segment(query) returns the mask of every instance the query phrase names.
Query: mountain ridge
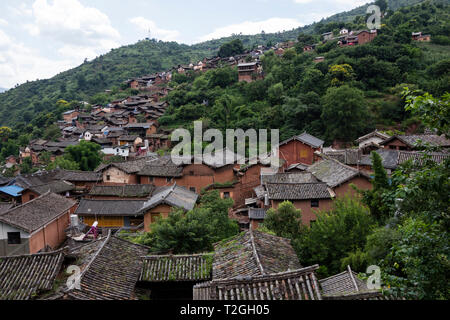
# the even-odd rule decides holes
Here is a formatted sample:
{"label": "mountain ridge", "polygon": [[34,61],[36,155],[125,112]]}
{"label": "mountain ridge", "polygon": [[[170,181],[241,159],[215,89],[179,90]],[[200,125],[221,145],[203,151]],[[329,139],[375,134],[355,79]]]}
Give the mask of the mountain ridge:
{"label": "mountain ridge", "polygon": [[[185,64],[208,57],[215,56],[219,47],[232,39],[238,38],[242,40],[245,47],[251,47],[256,44],[272,42],[281,42],[296,39],[300,32],[312,33],[318,25],[334,21],[342,21],[350,19],[359,13],[364,14],[369,3],[352,10],[337,14],[313,24],[288,31],[268,34],[247,35],[237,35],[190,45],[152,40],[142,40],[137,43],[117,48],[90,61],[87,61],[79,66],[60,73],[49,79],[30,81],[0,94],[3,103],[0,107],[0,125],[11,125],[20,121],[25,121],[40,113],[53,111],[52,105],[61,98],[68,101],[75,100],[88,100],[92,95],[118,85],[127,79],[145,74],[164,71],[180,64]],[[389,0],[389,6],[396,7],[423,2],[422,0]],[[28,112],[26,120],[23,116]]]}

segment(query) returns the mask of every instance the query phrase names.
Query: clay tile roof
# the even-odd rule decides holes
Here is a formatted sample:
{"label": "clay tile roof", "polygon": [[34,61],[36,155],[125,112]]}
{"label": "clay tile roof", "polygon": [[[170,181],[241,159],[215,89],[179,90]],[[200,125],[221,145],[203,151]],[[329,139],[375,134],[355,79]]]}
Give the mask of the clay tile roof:
{"label": "clay tile roof", "polygon": [[107,169],[112,166],[117,168],[126,173],[130,174],[134,174],[139,172],[151,161],[155,159],[154,157],[145,157],[130,161],[122,162],[107,164],[102,164],[94,171],[97,172],[101,172]]}
{"label": "clay tile roof", "polygon": [[94,186],[90,191],[89,195],[94,196],[106,196],[128,198],[143,198],[151,196],[154,190],[155,190],[155,186],[151,185],[126,185],[124,186]]}
{"label": "clay tile roof", "polygon": [[364,141],[373,137],[377,137],[384,140],[389,139],[391,136],[388,135],[383,133],[376,130],[372,132],[357,139],[356,142],[359,143]]}
{"label": "clay tile roof", "polygon": [[325,159],[316,163],[308,168],[308,172],[312,173],[317,179],[323,182],[328,184],[329,187],[334,188],[344,183],[349,181],[355,177],[359,176],[361,174],[358,170],[332,159]]}
{"label": "clay tile roof", "polygon": [[79,171],[61,170],[60,176],[59,177],[64,180],[72,182],[97,182],[102,180],[102,176],[101,173],[85,171]]}
{"label": "clay tile roof", "polygon": [[331,199],[333,196],[326,183],[303,183],[299,184],[295,183],[282,183],[274,184],[270,183],[265,185],[268,193],[269,199],[274,200],[301,200],[324,199]]}
{"label": "clay tile roof", "polygon": [[81,290],[74,289],[66,292],[70,298],[80,300],[136,300],[134,292],[135,286],[138,281],[142,268],[142,257],[148,253],[149,248],[126,241],[110,234],[88,264],[82,273],[80,282]]}
{"label": "clay tile roof", "polygon": [[215,254],[213,266],[213,279],[227,279],[239,277],[252,277],[294,270],[301,268],[298,258],[288,239],[281,238],[257,231],[247,231],[226,241],[216,244],[215,249]]}
{"label": "clay tile roof", "polygon": [[140,215],[144,205],[147,202],[144,200],[98,200],[82,199],[75,213],[79,215],[118,216],[135,216]]}
{"label": "clay tile roof", "polygon": [[55,278],[60,270],[64,259],[64,255],[62,251],[59,251],[50,253],[9,257],[0,257],[0,300],[29,300],[43,292],[52,290]]}
{"label": "clay tile roof", "polygon": [[340,296],[347,295],[359,292],[367,292],[368,290],[367,286],[365,282],[359,279],[357,273],[353,272],[349,266],[346,271],[328,278],[319,281],[322,288],[322,292],[324,296]]}
{"label": "clay tile roof", "polygon": [[272,175],[262,175],[262,184],[271,183],[313,183],[318,182],[317,180],[311,173],[307,172],[303,172],[299,173],[280,173]]}
{"label": "clay tile roof", "polygon": [[199,195],[183,187],[175,185],[169,187],[162,187],[157,189],[153,195],[144,205],[143,210],[148,210],[154,208],[159,205],[166,204],[172,207],[181,208],[187,211],[192,210],[197,202]]}
{"label": "clay tile roof", "polygon": [[[399,152],[398,163],[399,165],[402,164],[407,161],[411,160],[419,164],[423,163],[426,156],[424,153],[420,152],[413,152],[401,151]],[[433,161],[437,163],[441,163],[450,158],[450,153],[438,152],[434,152],[430,153],[426,153],[431,159]]]}
{"label": "clay tile roof", "polygon": [[143,266],[140,278],[140,281],[150,282],[191,281],[204,281],[211,280],[212,276],[212,268],[213,254],[200,254],[198,255],[179,255],[175,256],[171,255],[161,256],[148,256],[143,258]]}
{"label": "clay tile roof", "polygon": [[170,156],[161,157],[155,158],[147,162],[143,167],[137,174],[141,176],[164,177],[182,177],[183,166],[179,166],[172,162],[172,160]]}
{"label": "clay tile roof", "polygon": [[[380,149],[376,151],[380,156],[382,159],[382,164],[384,168],[389,169],[395,169],[397,168],[399,164],[398,160],[399,156],[399,151],[386,149]],[[371,155],[366,155],[361,158],[361,160],[360,164],[363,165],[368,166],[372,166],[372,160]]]}
{"label": "clay tile roof", "polygon": [[300,134],[302,135],[295,136],[285,141],[280,143],[280,145],[283,145],[295,140],[302,142],[314,148],[319,148],[323,146],[325,142],[324,141],[305,132],[306,133]]}
{"label": "clay tile roof", "polygon": [[420,141],[424,144],[429,144],[433,146],[450,147],[450,139],[447,139],[444,135],[440,136],[436,135],[398,135],[390,138],[381,143],[383,145],[388,143],[395,139],[398,139],[408,145],[408,146],[412,148],[416,146],[416,144]]}
{"label": "clay tile roof", "polygon": [[74,190],[76,186],[72,184],[63,180],[56,180],[54,181],[44,185],[30,187],[32,188],[29,189],[41,195],[46,193],[49,192],[58,194]]}
{"label": "clay tile roof", "polygon": [[320,267],[316,265],[310,267],[282,273],[250,277],[242,277],[233,279],[215,280],[194,286],[194,300],[322,300],[318,282],[314,272]]}
{"label": "clay tile roof", "polygon": [[63,215],[76,204],[76,202],[53,193],[47,193],[20,206],[16,207],[5,213],[0,215],[0,221],[18,228],[30,233],[38,230]]}

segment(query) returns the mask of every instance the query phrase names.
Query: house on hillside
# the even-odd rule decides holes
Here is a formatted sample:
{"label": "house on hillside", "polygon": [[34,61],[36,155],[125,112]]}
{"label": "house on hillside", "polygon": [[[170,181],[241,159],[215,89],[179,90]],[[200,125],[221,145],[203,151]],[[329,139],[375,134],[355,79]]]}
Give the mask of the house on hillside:
{"label": "house on hillside", "polygon": [[300,163],[308,165],[312,164],[316,161],[315,152],[322,152],[324,141],[311,135],[305,133],[293,137],[280,143],[279,148],[279,158],[285,161],[285,167],[289,167],[291,165]]}
{"label": "house on hillside", "polygon": [[423,149],[419,144],[426,145],[430,145],[436,147],[441,147],[445,149],[450,149],[450,139],[446,139],[445,135],[440,136],[436,135],[425,134],[423,135],[395,135],[379,144],[386,149],[402,151],[417,151]]}
{"label": "house on hillside", "polygon": [[412,35],[412,39],[413,41],[430,42],[431,40],[431,35],[423,35],[422,32],[413,32]]}
{"label": "house on hillside", "polygon": [[238,64],[239,83],[244,81],[249,83],[254,81],[263,79],[263,73],[262,66],[257,62],[251,62],[247,63],[242,63]]}

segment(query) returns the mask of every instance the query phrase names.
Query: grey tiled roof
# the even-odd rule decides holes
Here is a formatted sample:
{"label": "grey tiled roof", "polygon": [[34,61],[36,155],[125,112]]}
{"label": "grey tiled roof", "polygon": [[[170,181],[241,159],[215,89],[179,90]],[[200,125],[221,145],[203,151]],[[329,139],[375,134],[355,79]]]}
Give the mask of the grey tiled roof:
{"label": "grey tiled roof", "polygon": [[138,175],[144,176],[161,177],[181,177],[182,175],[183,167],[177,165],[173,163],[170,156],[165,156],[163,157],[159,157],[148,161],[138,173]]}
{"label": "grey tiled roof", "polygon": [[325,142],[324,141],[305,132],[306,133],[300,134],[302,135],[295,136],[281,143],[280,145],[282,145],[291,142],[289,141],[297,140],[311,146],[311,147],[315,148],[319,148],[323,146]]}
{"label": "grey tiled roof", "polygon": [[308,168],[308,172],[312,173],[317,179],[323,182],[328,184],[329,187],[334,188],[360,175],[359,171],[335,160],[331,159],[326,159],[316,163]]}
{"label": "grey tiled roof", "polygon": [[[386,149],[380,149],[376,151],[380,156],[382,159],[382,164],[384,168],[389,169],[396,169],[398,166],[399,151]],[[366,155],[361,158],[361,165],[370,166],[372,166],[372,160],[371,155]]]}
{"label": "grey tiled roof", "polygon": [[155,159],[154,157],[145,157],[130,161],[113,163],[109,164],[103,164],[98,167],[95,171],[96,172],[102,172],[108,168],[111,167],[115,167],[124,172],[129,174],[133,174],[137,173],[143,169],[149,162]]}
{"label": "grey tiled roof", "polygon": [[81,275],[81,290],[71,290],[65,293],[71,298],[78,300],[136,300],[134,290],[142,269],[142,257],[148,253],[149,248],[129,242],[114,236],[109,235],[108,237],[89,263]]}
{"label": "grey tiled roof", "polygon": [[262,182],[263,184],[270,183],[313,183],[318,182],[317,180],[311,173],[307,172],[303,172],[299,173],[280,173],[272,175],[262,175]]}
{"label": "grey tiled roof", "polygon": [[76,202],[53,193],[47,193],[20,206],[16,207],[5,213],[0,215],[0,221],[18,228],[30,233],[38,230],[64,214],[76,204]]}
{"label": "grey tiled roof", "polygon": [[215,245],[215,254],[213,266],[213,279],[229,279],[238,277],[259,276],[294,270],[301,268],[298,258],[288,239],[281,238],[257,231],[248,231],[223,242],[219,243]]}
{"label": "grey tiled roof", "polygon": [[39,294],[53,289],[54,282],[61,268],[64,259],[64,255],[62,251],[56,251],[58,252],[10,257],[0,257],[0,300],[30,300]]}
{"label": "grey tiled roof", "polygon": [[300,184],[290,183],[284,183],[282,184],[266,184],[266,187],[268,194],[270,200],[302,200],[325,199],[331,199],[332,195],[326,183],[304,183]]}
{"label": "grey tiled roof", "polygon": [[82,199],[76,211],[76,214],[84,216],[87,215],[110,216],[133,216],[142,215],[142,210],[146,201],[144,200],[98,200]]}
{"label": "grey tiled roof", "polygon": [[44,194],[48,192],[59,194],[74,190],[76,186],[72,184],[63,180],[56,180],[47,184],[38,186],[34,186],[29,189],[41,195]]}
{"label": "grey tiled roof", "polygon": [[172,207],[181,208],[187,211],[189,211],[194,208],[199,196],[195,193],[183,187],[175,185],[168,187],[163,187],[156,189],[151,199],[148,200],[144,205],[144,210],[148,210],[162,204],[166,204]]}
{"label": "grey tiled roof", "polygon": [[311,267],[297,270],[268,275],[230,279],[223,279],[215,280],[194,286],[194,300],[241,300],[248,301],[261,300],[265,301],[272,300],[320,300],[322,299],[315,271],[320,267],[316,265]]}
{"label": "grey tiled roof", "polygon": [[102,176],[100,173],[87,171],[78,171],[64,170],[60,170],[60,175],[59,173],[58,178],[68,181],[73,182],[97,182],[102,180]]}
{"label": "grey tiled roof", "polygon": [[204,281],[212,279],[212,254],[200,254],[198,255],[182,255],[148,256],[143,258],[143,264],[140,281],[149,282],[191,281]]}
{"label": "grey tiled roof", "polygon": [[91,196],[106,196],[128,198],[143,198],[151,196],[154,190],[155,190],[155,186],[151,185],[125,185],[123,186],[94,186],[91,190],[89,194]]}
{"label": "grey tiled roof", "polygon": [[382,143],[383,145],[388,143],[396,138],[408,145],[408,146],[412,148],[420,141],[424,144],[430,144],[434,146],[449,147],[450,147],[450,139],[447,139],[444,135],[440,136],[436,135],[398,135],[390,138],[386,140]]}
{"label": "grey tiled roof", "polygon": [[323,295],[330,296],[334,296],[347,295],[359,292],[367,292],[368,290],[366,283],[358,278],[356,273],[354,272],[349,267],[346,271],[339,274],[319,281],[322,288]]}

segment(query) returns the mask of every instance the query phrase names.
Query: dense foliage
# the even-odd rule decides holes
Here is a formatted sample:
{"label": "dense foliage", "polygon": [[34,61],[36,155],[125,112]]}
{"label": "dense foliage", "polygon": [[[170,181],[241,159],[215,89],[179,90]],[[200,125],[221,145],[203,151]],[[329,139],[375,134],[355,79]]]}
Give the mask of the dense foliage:
{"label": "dense foliage", "polygon": [[168,219],[159,219],[152,227],[151,231],[133,241],[150,246],[154,252],[166,253],[171,252],[175,254],[186,254],[208,252],[213,250],[213,244],[236,235],[240,231],[237,222],[230,220],[227,213],[233,204],[233,199],[221,199],[218,191],[210,191],[202,196],[199,206],[186,213],[181,210],[175,210],[170,213]]}
{"label": "dense foliage", "polygon": [[[404,106],[402,91],[405,86],[439,95],[449,91],[450,75],[448,66],[449,46],[412,42],[411,32],[417,30],[445,37],[450,31],[449,6],[425,3],[411,8],[404,8],[386,17],[378,36],[372,43],[341,48],[331,41],[317,49],[318,53],[304,53],[302,48],[286,50],[281,58],[270,52],[262,58],[265,80],[249,83],[238,83],[236,75],[232,76],[233,70],[226,67],[201,74],[192,74],[174,82],[176,89],[170,93],[168,99],[171,105],[168,112],[161,120],[162,124],[171,127],[186,126],[194,120],[202,120],[211,127],[222,129],[229,128],[255,129],[280,128],[282,140],[305,130],[328,141],[352,142],[358,136],[375,128],[405,131],[413,123],[418,122]],[[325,61],[318,63],[312,63],[317,54],[324,55]],[[299,42],[311,42],[311,37],[300,34]],[[334,25],[328,25],[323,30],[330,30]],[[430,19],[423,18],[432,15],[436,18]]]}

